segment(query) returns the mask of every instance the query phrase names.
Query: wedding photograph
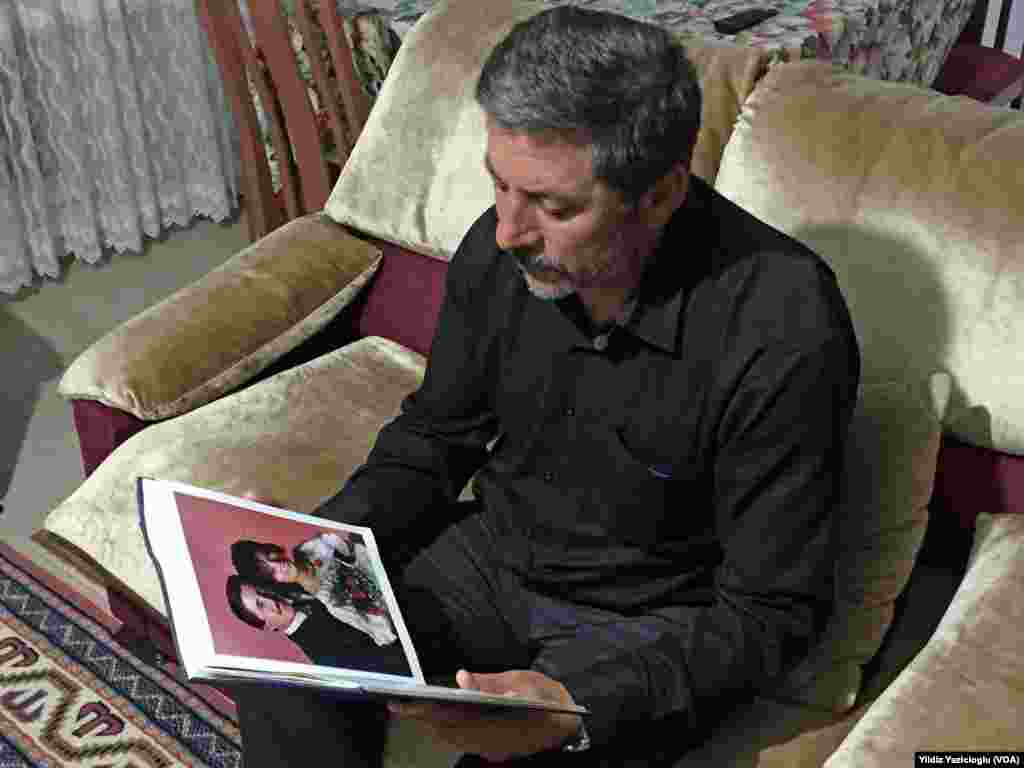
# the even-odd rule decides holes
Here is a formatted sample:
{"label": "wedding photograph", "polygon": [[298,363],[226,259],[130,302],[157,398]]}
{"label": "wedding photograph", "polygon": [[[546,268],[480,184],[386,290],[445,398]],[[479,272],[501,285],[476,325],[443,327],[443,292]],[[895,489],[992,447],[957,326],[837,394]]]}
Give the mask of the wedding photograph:
{"label": "wedding photograph", "polygon": [[359,532],[324,527],[218,501],[176,492],[174,496],[217,654],[299,662],[371,672],[411,676],[412,671],[385,596],[388,587],[378,558]]}

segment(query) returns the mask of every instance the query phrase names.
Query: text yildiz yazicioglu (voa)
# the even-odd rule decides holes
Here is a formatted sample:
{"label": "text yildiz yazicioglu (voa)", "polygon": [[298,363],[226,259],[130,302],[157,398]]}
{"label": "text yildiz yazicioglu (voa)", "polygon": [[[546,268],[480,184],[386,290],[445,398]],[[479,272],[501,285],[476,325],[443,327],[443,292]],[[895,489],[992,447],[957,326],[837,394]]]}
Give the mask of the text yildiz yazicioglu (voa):
{"label": "text yildiz yazicioglu (voa)", "polygon": [[915,753],[914,767],[923,766],[1019,766],[1024,765],[1024,751],[920,751]]}

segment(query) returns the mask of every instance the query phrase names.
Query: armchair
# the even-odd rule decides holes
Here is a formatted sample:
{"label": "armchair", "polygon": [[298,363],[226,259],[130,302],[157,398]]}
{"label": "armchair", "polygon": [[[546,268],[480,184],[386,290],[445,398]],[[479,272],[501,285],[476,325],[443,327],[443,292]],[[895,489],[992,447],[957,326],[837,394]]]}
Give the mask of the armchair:
{"label": "armchair", "polygon": [[[963,616],[985,637],[1024,630],[1018,599],[1023,558],[1024,463],[1024,368],[1017,350],[1024,316],[1024,183],[1014,162],[1024,133],[1021,116],[905,85],[872,81],[813,62],[772,66],[757,50],[689,43],[706,98],[693,171],[769,223],[808,243],[831,262],[850,305],[864,357],[865,380],[847,459],[850,478],[838,528],[837,617],[808,661],[732,716],[680,765],[909,766],[915,749],[1021,747],[1016,727],[1024,715],[1019,663],[1000,641],[968,643]],[[310,512],[335,492],[367,453],[376,433],[420,380],[437,316],[446,264],[464,229],[493,199],[483,168],[483,120],[472,105],[471,85],[486,53],[514,22],[540,10],[540,3],[451,0],[436,7],[410,31],[324,211],[299,217],[259,240],[221,268],[108,335],[72,364],[61,382],[94,470],[80,488],[49,515],[42,539],[93,562],[112,587],[112,604],[125,622],[170,653],[162,596],[135,519],[134,476],[145,473],[236,493],[248,488],[274,497],[298,512]],[[399,730],[389,744],[388,766],[448,764],[451,754],[424,748],[416,734]],[[966,717],[948,706],[934,724],[919,713],[943,697],[955,697]]]}

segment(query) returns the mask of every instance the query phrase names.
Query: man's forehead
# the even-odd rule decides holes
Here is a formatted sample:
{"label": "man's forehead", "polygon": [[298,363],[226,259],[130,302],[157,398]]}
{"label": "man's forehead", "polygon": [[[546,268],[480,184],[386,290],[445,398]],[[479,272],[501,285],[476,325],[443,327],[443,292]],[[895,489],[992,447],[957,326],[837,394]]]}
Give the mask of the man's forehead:
{"label": "man's forehead", "polygon": [[527,192],[538,192],[557,191],[565,194],[586,195],[595,184],[593,177],[591,151],[589,144],[583,144],[545,135],[518,133],[498,129],[494,131],[488,131],[488,138],[483,160],[486,169],[501,182],[524,188]]}

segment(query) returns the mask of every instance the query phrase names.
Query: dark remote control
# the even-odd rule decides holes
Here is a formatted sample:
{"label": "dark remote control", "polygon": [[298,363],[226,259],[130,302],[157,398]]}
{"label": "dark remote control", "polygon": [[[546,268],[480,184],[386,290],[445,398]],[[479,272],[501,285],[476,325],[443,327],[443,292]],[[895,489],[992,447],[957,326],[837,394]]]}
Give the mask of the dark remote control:
{"label": "dark remote control", "polygon": [[719,34],[732,35],[756,25],[778,14],[778,10],[763,8],[755,8],[742,11],[727,17],[712,21],[716,30]]}

